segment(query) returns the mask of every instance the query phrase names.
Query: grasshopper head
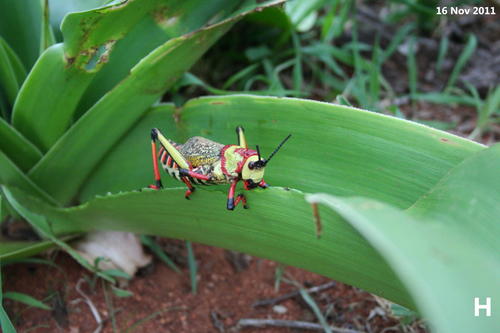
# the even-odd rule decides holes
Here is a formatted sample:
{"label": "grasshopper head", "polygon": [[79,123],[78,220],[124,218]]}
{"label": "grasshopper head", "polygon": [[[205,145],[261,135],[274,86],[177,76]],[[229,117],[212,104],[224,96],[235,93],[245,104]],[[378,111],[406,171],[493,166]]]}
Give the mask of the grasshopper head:
{"label": "grasshopper head", "polygon": [[260,154],[258,155],[253,155],[247,158],[243,166],[242,171],[242,180],[244,181],[247,188],[253,188],[257,187],[262,180],[264,176],[265,166],[266,165],[264,160],[260,159]]}
{"label": "grasshopper head", "polygon": [[272,158],[279,150],[282,146],[291,136],[291,133],[283,140],[271,154],[267,159],[262,159],[260,153],[259,146],[256,147],[257,155],[252,155],[247,158],[243,166],[242,171],[242,179],[245,185],[245,188],[250,189],[257,187],[263,180],[265,168],[267,164]]}

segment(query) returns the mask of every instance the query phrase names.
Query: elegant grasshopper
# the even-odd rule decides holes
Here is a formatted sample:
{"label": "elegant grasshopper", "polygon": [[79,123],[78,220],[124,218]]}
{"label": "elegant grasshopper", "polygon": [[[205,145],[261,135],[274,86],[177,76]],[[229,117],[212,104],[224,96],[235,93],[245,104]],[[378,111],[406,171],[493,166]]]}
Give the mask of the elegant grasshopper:
{"label": "elegant grasshopper", "polygon": [[[170,176],[185,183],[188,189],[185,193],[185,198],[189,199],[195,188],[192,184],[203,185],[209,185],[230,184],[227,202],[227,210],[233,210],[241,201],[244,208],[248,208],[245,196],[241,193],[235,196],[237,182],[242,181],[246,190],[250,190],[258,187],[266,189],[268,185],[263,178],[266,165],[292,135],[290,134],[280,143],[267,159],[262,159],[258,145],[255,150],[248,148],[243,128],[239,125],[236,129],[238,145],[224,145],[202,137],[197,136],[189,139],[183,144],[179,144],[168,139],[155,127],[151,132],[151,138],[153,165],[155,184],[148,186],[153,189],[159,189],[163,187],[161,181],[158,163],[159,160],[162,167]],[[158,140],[161,145],[158,152],[156,144]]]}

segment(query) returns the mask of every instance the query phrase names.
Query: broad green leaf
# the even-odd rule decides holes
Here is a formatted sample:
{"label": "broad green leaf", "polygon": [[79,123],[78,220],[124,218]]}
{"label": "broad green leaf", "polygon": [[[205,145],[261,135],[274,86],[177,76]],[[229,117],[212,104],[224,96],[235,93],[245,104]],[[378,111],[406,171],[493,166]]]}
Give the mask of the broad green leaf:
{"label": "broad green leaf", "polygon": [[498,280],[500,273],[499,244],[500,227],[497,220],[500,215],[500,175],[497,170],[500,163],[500,144],[476,153],[455,167],[434,187],[405,212],[376,201],[362,198],[340,198],[323,194],[309,196],[307,200],[326,204],[354,226],[388,262],[408,289],[421,313],[428,319],[436,332],[494,332],[498,322],[498,314],[493,311],[491,318],[484,315],[474,317],[474,298],[479,297],[481,305],[485,303],[487,297],[491,297],[493,309],[496,305],[495,301],[500,295]]}
{"label": "broad green leaf", "polygon": [[[63,203],[67,203],[76,195],[78,190],[92,170],[108,151],[132,126],[144,113],[150,105],[157,101],[170,86],[221,36],[238,20],[250,12],[245,12],[236,16],[187,35],[172,39],[159,47],[145,57],[133,68],[128,76],[109,92],[69,129],[64,135],[29,173],[34,182],[41,186]],[[57,181],[61,174],[65,174],[65,182]]]}
{"label": "broad green leaf", "polygon": [[189,201],[184,198],[185,188],[172,188],[159,191],[149,190],[109,196],[93,200],[82,206],[64,209],[50,207],[14,188],[4,189],[8,201],[15,199],[26,211],[46,217],[56,235],[93,230],[106,230],[119,229],[137,233],[171,237],[230,249],[274,260],[309,270],[363,288],[408,307],[415,308],[404,288],[384,261],[351,226],[328,209],[321,210],[321,216],[324,221],[322,237],[317,239],[311,207],[304,199],[304,194],[299,191],[279,188],[246,192],[250,208],[246,210],[239,207],[234,211],[226,211],[227,187],[223,186],[209,190],[200,187]]}
{"label": "broad green leaf", "polygon": [[500,297],[497,280],[500,269],[498,258],[493,258],[494,254],[482,251],[478,244],[468,239],[468,234],[447,228],[438,220],[422,220],[413,218],[403,211],[370,199],[360,198],[340,198],[324,194],[309,197],[311,201],[323,203],[339,214],[355,227],[379,252],[391,266],[407,288],[424,318],[429,320],[433,329],[437,332],[493,332],[495,318],[483,316],[474,318],[474,297],[481,297],[483,304],[486,297]]}
{"label": "broad green leaf", "polygon": [[[64,43],[53,47],[44,53],[29,76],[27,84],[23,88],[14,109],[13,123],[22,133],[44,151],[48,150],[69,126],[78,103],[94,77],[111,59],[120,66],[121,76],[115,75],[109,71],[103,74],[108,84],[98,81],[93,83],[90,89],[96,89],[100,92],[85,109],[89,108],[99,98],[127,75],[132,67],[143,57],[173,36],[178,36],[176,29],[185,30],[184,22],[178,23],[179,17],[169,16],[176,13],[180,16],[189,16],[189,8],[197,5],[200,1],[181,2],[162,0],[139,0],[112,4],[88,11],[68,14],[61,25]],[[50,44],[50,26],[44,26],[44,47]],[[121,51],[114,55],[117,42],[121,45]],[[118,42],[124,38],[129,41],[126,45]],[[187,4],[188,10],[180,11]],[[207,21],[196,21],[202,25]],[[197,16],[189,20],[201,19]],[[198,6],[200,11],[204,6]]]}
{"label": "broad green leaf", "polygon": [[19,86],[23,83],[26,76],[27,75],[26,70],[23,64],[16,53],[15,52],[7,43],[4,39],[0,37],[0,42],[2,46],[6,51],[9,58],[10,64],[10,65],[14,71],[16,78],[17,81]]}
{"label": "broad green leaf", "polygon": [[15,70],[12,63],[7,50],[8,46],[4,40],[0,36],[0,86],[3,91],[9,104],[13,105],[19,89],[19,83],[16,76]]}
{"label": "broad green leaf", "polygon": [[497,239],[500,234],[500,224],[498,220],[500,216],[500,143],[479,152],[465,160],[444,177],[432,190],[422,197],[413,205],[408,210],[411,215],[418,218],[422,217],[432,220],[437,220],[443,223],[447,230],[454,231],[465,235],[486,253],[493,254],[500,254],[500,244]]}
{"label": "broad green leaf", "polygon": [[26,172],[40,160],[42,156],[41,152],[30,142],[2,118],[0,118],[0,150],[4,153],[24,172]]}
{"label": "broad green leaf", "polygon": [[[258,143],[264,156],[268,155],[285,136],[291,133],[292,137],[275,157],[266,169],[265,179],[270,185],[286,186],[312,193],[325,192],[337,195],[353,195],[370,197],[404,208],[410,206],[453,167],[474,152],[484,149],[481,145],[416,123],[344,106],[299,99],[249,96],[234,96],[201,98],[192,100],[174,113],[173,107],[168,105],[153,108],[113,149],[99,165],[83,186],[80,198],[83,202],[95,194],[139,189],[149,185],[153,178],[149,133],[151,128],[159,127],[169,139],[182,143],[191,136],[200,135],[225,144],[237,143],[234,130],[239,124],[245,128],[248,143],[253,147]],[[166,181],[165,186],[178,186],[178,182]]]}
{"label": "broad green leaf", "polygon": [[91,81],[93,74],[87,72],[68,65],[67,59],[65,57],[63,44],[55,44],[47,49],[40,57],[27,78],[18,95],[13,111],[12,120],[15,127],[27,138],[44,152],[48,150],[51,146],[64,132],[70,124],[72,113],[85,89]]}
{"label": "broad green leaf", "polygon": [[16,166],[0,149],[0,184],[5,185],[12,185],[22,189],[27,192],[39,197],[51,203],[55,203],[57,202],[46,193],[46,192],[41,189]]}
{"label": "broad green leaf", "polygon": [[51,310],[51,308],[42,302],[36,299],[29,295],[23,293],[15,292],[5,292],[3,296],[6,298],[34,307],[46,310]]}
{"label": "broad green leaf", "polygon": [[2,185],[2,190],[5,198],[13,208],[17,212],[26,220],[41,237],[49,240],[65,251],[82,266],[102,278],[110,282],[115,283],[114,277],[103,273],[97,267],[92,265],[78,252],[65,242],[66,237],[62,238],[58,236],[55,232],[54,226],[51,221],[48,220],[46,216],[38,214],[36,211],[26,209],[14,198],[9,190]]}
{"label": "broad green leaf", "polygon": [[83,96],[77,111],[77,117],[85,112],[100,98],[120,81],[127,76],[131,68],[140,60],[157,47],[168,40],[199,29],[213,18],[220,20],[233,12],[233,7],[239,3],[228,4],[226,0],[207,1],[201,0],[177,1],[173,0],[157,2],[156,6],[133,27],[130,32],[117,42],[113,49],[113,53],[105,67],[100,70]]}
{"label": "broad green leaf", "polygon": [[38,0],[0,0],[0,13],[2,13],[2,17],[0,21],[0,34],[7,42],[21,59],[26,68],[30,69],[38,58],[41,32],[42,12],[42,3]]}

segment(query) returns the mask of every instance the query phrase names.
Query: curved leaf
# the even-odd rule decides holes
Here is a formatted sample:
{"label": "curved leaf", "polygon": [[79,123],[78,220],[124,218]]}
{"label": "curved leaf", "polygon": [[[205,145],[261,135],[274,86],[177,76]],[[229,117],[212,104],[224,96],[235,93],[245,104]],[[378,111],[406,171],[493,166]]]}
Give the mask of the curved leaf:
{"label": "curved leaf", "polygon": [[0,184],[5,185],[12,185],[24,190],[25,191],[41,198],[55,205],[57,202],[35,184],[0,150]]}
{"label": "curved leaf", "polygon": [[404,288],[383,260],[360,236],[354,229],[329,210],[320,211],[325,222],[322,238],[317,239],[310,205],[304,199],[304,195],[299,191],[276,188],[248,192],[247,196],[250,207],[247,211],[239,207],[234,211],[226,211],[226,187],[219,187],[209,191],[200,188],[189,201],[184,198],[185,189],[177,188],[154,191],[135,192],[99,198],[81,206],[63,209],[49,207],[13,188],[4,188],[8,201],[15,200],[27,210],[47,217],[56,235],[93,230],[109,230],[118,229],[138,233],[168,236],[221,247],[275,260],[353,284],[404,305],[412,307],[412,302]]}
{"label": "curved leaf", "polygon": [[56,245],[51,240],[45,240],[43,241],[34,242],[22,241],[11,242],[9,241],[4,241],[0,242],[0,261],[13,260],[24,258],[35,255]]}
{"label": "curved leaf", "polygon": [[263,154],[267,156],[287,134],[292,133],[292,137],[266,169],[266,181],[272,185],[293,187],[310,193],[321,192],[344,196],[351,195],[371,197],[404,208],[411,205],[453,167],[476,151],[484,149],[481,145],[429,127],[379,114],[339,105],[289,98],[261,97],[240,95],[234,96],[201,98],[190,101],[173,116],[171,107],[161,107],[143,118],[101,162],[94,173],[83,186],[81,199],[85,200],[95,194],[139,189],[148,185],[152,180],[152,167],[149,138],[150,128],[159,127],[167,137],[182,143],[191,136],[200,135],[225,144],[236,143],[235,127],[241,124],[245,129],[248,142],[252,146],[258,143]]}
{"label": "curved leaf", "polygon": [[0,0],[0,13],[3,13],[0,23],[0,34],[20,57],[23,62],[24,66],[28,69],[32,67],[39,55],[39,49],[41,32],[42,12],[42,5],[41,1],[25,0]]}
{"label": "curved leaf", "polygon": [[431,323],[436,332],[494,332],[498,322],[498,315],[489,317],[485,315],[474,317],[474,300],[477,296],[483,304],[489,296],[493,303],[500,295],[498,280],[500,274],[499,245],[500,228],[497,220],[500,215],[500,175],[497,170],[500,163],[500,144],[469,157],[455,168],[413,206],[406,213],[376,201],[359,198],[346,199],[327,195],[310,195],[308,200],[325,204],[352,224],[381,254],[389,263],[407,287],[421,312]]}
{"label": "curved leaf", "polygon": [[[212,14],[214,9],[219,10],[222,5],[220,0],[213,6],[199,6],[200,0],[185,2],[162,0],[136,0],[110,4],[106,6],[82,12],[68,14],[62,22],[62,31],[64,44],[51,48],[44,53],[29,76],[27,85],[23,86],[13,111],[13,123],[19,130],[42,150],[47,151],[69,126],[75,110],[82,96],[89,86],[91,81],[100,70],[108,65],[108,60],[113,59],[110,69],[116,68],[117,63],[120,70],[118,74],[112,71],[103,72],[104,83],[99,79],[90,86],[91,91],[98,92],[90,102],[84,104],[84,112],[90,107],[106,92],[111,89],[128,74],[133,65],[155,48],[163,43],[180,31],[191,31],[194,19],[199,26],[205,24],[207,20],[197,20]],[[46,39],[52,35],[47,23],[44,27],[44,36],[42,43],[47,44]],[[197,14],[201,9],[205,14],[186,19],[198,4]],[[115,46],[118,42],[119,52],[115,55]],[[122,39],[128,40],[125,44],[121,43]]]}
{"label": "curved leaf", "polygon": [[49,306],[27,294],[15,292],[6,292],[2,295],[6,298],[10,299],[14,301],[20,302],[29,306],[30,306],[46,310],[52,310]]}
{"label": "curved leaf", "polygon": [[44,152],[57,140],[70,124],[72,113],[85,89],[91,81],[93,74],[69,66],[64,54],[64,44],[55,44],[47,49],[41,56],[26,79],[18,95],[13,109],[12,120],[14,126],[26,137]]}
{"label": "curved leaf", "polygon": [[19,83],[17,79],[16,73],[10,58],[7,48],[9,47],[5,41],[0,36],[0,86],[5,94],[6,98],[10,105],[13,105],[19,89]]}
{"label": "curved leaf", "polygon": [[6,154],[23,172],[27,172],[33,165],[41,159],[42,155],[40,151],[30,142],[25,138],[14,128],[2,118],[0,118],[0,150]]}
{"label": "curved leaf", "polygon": [[233,7],[239,3],[228,4],[225,0],[208,1],[202,0],[177,1],[173,0],[167,1],[161,1],[153,8],[121,39],[117,41],[107,64],[98,73],[82,98],[77,111],[77,117],[83,114],[100,98],[120,81],[128,75],[130,69],[140,60],[157,47],[168,40],[188,33],[200,28],[214,17],[221,19],[227,15],[233,13]]}

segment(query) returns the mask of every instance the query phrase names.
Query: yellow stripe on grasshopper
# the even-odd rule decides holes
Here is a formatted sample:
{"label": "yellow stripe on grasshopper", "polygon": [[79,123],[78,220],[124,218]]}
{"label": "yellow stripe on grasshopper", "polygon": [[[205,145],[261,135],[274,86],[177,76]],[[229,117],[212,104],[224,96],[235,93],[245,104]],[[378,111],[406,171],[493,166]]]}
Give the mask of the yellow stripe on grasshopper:
{"label": "yellow stripe on grasshopper", "polygon": [[159,130],[156,130],[159,141],[166,150],[172,157],[174,161],[180,168],[189,170],[189,164],[179,151],[163,136]]}

